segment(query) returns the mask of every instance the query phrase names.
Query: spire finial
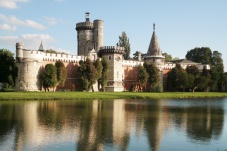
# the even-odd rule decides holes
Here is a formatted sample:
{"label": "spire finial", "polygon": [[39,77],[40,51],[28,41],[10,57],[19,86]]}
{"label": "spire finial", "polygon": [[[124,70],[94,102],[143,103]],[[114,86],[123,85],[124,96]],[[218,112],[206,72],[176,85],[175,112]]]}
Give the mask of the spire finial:
{"label": "spire finial", "polygon": [[155,32],[155,23],[153,23],[153,29]]}

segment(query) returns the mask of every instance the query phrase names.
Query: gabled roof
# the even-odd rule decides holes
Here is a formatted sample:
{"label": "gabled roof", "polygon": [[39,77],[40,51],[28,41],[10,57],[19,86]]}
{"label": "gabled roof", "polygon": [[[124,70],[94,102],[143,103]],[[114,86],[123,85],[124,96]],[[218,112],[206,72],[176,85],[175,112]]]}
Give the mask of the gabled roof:
{"label": "gabled roof", "polygon": [[199,64],[201,63],[197,63],[190,60],[184,59],[178,59],[180,60],[175,60],[169,61],[173,63],[187,64]]}

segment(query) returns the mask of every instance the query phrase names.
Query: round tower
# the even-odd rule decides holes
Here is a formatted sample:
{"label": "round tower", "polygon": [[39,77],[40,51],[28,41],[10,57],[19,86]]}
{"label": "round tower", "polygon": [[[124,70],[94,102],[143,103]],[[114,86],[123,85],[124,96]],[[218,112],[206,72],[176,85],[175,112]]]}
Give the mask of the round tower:
{"label": "round tower", "polygon": [[100,49],[98,53],[99,57],[105,57],[108,62],[109,68],[109,73],[108,77],[107,86],[105,87],[105,91],[120,92],[124,90],[123,84],[124,70],[123,66],[122,65],[124,50],[124,48],[123,47],[111,46],[102,46],[104,47],[100,47]]}
{"label": "round tower", "polygon": [[78,55],[80,55],[87,56],[90,50],[92,50],[94,47],[94,42],[93,44],[94,38],[93,40],[94,35],[93,31],[94,27],[92,22],[90,22],[90,18],[89,17],[90,13],[88,12],[86,12],[85,15],[85,22],[81,22],[76,24],[76,28],[75,28],[77,32],[77,37]]}
{"label": "round tower", "polygon": [[98,52],[103,45],[103,21],[101,20],[94,20],[94,37],[95,51]]}
{"label": "round tower", "polygon": [[22,43],[16,43],[16,58],[17,62],[21,62],[23,57],[23,50],[24,44]]}
{"label": "round tower", "polygon": [[153,30],[154,30],[152,35],[149,47],[146,55],[144,59],[146,60],[144,61],[148,63],[148,64],[152,63],[158,66],[160,66],[164,65],[165,58],[162,54],[162,52],[159,45],[157,35],[156,37],[155,28],[155,24],[153,24]]}

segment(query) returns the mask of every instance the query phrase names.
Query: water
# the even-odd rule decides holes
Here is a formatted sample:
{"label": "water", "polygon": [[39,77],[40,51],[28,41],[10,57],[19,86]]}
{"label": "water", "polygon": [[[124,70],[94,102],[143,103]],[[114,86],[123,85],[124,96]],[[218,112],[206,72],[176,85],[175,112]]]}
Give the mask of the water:
{"label": "water", "polygon": [[142,150],[162,151],[171,150],[190,151],[194,150],[217,151],[223,151],[227,150],[227,98],[223,99],[204,99],[156,100],[124,100],[102,101],[95,100],[93,101],[22,101],[0,102],[0,151],[19,150],[32,151],[41,150],[62,150],[67,151],[75,150],[79,151],[100,150],[112,150],[116,151],[121,150],[135,151]]}

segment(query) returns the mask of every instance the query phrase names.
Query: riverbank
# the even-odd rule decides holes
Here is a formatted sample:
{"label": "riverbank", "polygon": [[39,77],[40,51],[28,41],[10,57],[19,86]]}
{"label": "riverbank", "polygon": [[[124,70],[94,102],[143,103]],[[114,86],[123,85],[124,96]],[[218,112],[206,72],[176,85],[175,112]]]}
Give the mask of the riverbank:
{"label": "riverbank", "polygon": [[89,99],[93,100],[96,99],[100,100],[109,99],[167,99],[188,98],[212,98],[223,97],[227,97],[227,93],[215,92],[194,92],[196,93],[188,92],[166,92],[160,93],[140,92],[1,92],[0,95],[0,100],[82,100]]}

